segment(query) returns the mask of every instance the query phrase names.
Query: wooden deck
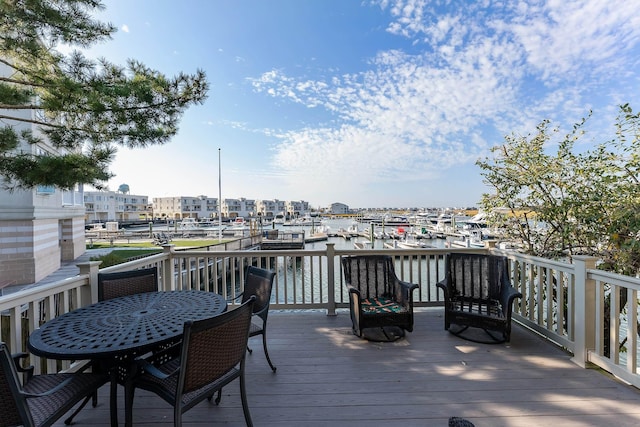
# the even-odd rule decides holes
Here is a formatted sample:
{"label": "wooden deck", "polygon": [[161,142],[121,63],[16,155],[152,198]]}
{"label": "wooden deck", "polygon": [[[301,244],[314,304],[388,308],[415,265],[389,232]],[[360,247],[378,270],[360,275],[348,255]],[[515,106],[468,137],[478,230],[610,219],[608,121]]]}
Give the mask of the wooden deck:
{"label": "wooden deck", "polygon": [[[321,312],[271,312],[269,327],[269,351],[278,371],[272,373],[263,355],[260,338],[252,339],[253,354],[247,356],[247,393],[254,425],[278,427],[347,426],[446,426],[449,416],[459,416],[469,420],[477,426],[640,426],[640,390],[624,384],[597,370],[584,370],[572,363],[569,355],[515,324],[511,344],[489,345],[476,344],[459,339],[443,331],[442,309],[426,309],[416,313],[414,332],[396,343],[374,343],[361,340],[351,334],[348,312],[341,311],[338,316],[330,317]],[[204,402],[184,415],[184,425],[244,425],[237,381],[225,388],[221,405]],[[134,406],[134,425],[139,426],[172,425],[172,408],[149,393],[138,391]],[[108,401],[108,386],[99,392],[99,405],[95,408],[87,407],[76,417],[75,425],[109,426]],[[122,424],[124,417],[121,403],[119,418]]]}

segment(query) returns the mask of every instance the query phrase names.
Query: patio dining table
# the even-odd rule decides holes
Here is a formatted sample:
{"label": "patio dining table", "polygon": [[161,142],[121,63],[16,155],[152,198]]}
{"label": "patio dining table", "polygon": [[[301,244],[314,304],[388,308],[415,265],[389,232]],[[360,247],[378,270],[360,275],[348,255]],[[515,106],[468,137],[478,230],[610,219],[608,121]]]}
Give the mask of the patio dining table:
{"label": "patio dining table", "polygon": [[202,319],[221,314],[227,309],[227,304],[223,296],[210,292],[188,290],[141,293],[107,300],[74,310],[48,321],[30,335],[28,342],[28,348],[33,354],[51,359],[68,360],[91,360],[96,366],[111,370],[111,425],[117,425],[116,384],[121,375],[127,376],[133,367],[135,357],[171,343],[178,342],[181,338],[185,321]]}

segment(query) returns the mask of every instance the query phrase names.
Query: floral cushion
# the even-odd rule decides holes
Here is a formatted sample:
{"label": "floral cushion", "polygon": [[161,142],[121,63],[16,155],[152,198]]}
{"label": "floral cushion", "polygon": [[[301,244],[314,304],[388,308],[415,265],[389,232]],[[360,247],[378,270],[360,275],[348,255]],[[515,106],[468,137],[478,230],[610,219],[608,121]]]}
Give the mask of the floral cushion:
{"label": "floral cushion", "polygon": [[391,299],[386,297],[380,297],[376,298],[364,299],[361,302],[362,309],[365,314],[382,313],[396,313],[404,311],[404,309],[402,306]]}

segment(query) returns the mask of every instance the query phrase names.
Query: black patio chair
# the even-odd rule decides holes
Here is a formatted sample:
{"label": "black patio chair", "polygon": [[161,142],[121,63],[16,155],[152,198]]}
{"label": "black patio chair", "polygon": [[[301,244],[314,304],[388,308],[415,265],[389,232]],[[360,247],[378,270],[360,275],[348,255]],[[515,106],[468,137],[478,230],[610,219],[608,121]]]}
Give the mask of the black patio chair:
{"label": "black patio chair", "polygon": [[[102,301],[124,296],[148,292],[158,292],[158,274],[156,266],[148,268],[110,273],[98,273],[98,301]],[[117,363],[106,367],[97,365],[97,362],[93,361],[95,368],[104,370],[115,369],[119,371],[114,374],[118,383],[123,384],[126,380],[124,372],[118,367]],[[79,411],[92,399],[92,405],[94,408],[97,404],[97,394],[88,397],[65,422],[70,424]],[[112,380],[112,399],[114,399],[116,394],[115,388],[117,383]],[[111,404],[113,412],[117,411],[113,400]]]}
{"label": "black patio chair", "polygon": [[157,292],[159,288],[158,283],[158,273],[156,267],[111,273],[98,273],[98,300],[102,301],[118,297],[147,292]]}
{"label": "black patio chair", "polygon": [[[512,308],[515,298],[522,298],[522,294],[512,287],[509,277],[507,258],[502,256],[464,253],[451,253],[446,256],[445,265],[445,278],[436,284],[444,293],[445,314],[444,318],[446,330],[460,337],[471,341],[483,343],[501,343],[510,341]],[[479,338],[470,333],[465,333],[470,327],[483,329],[490,339],[484,340]],[[458,325],[452,328],[452,324]]]}
{"label": "black patio chair", "polygon": [[[13,356],[9,352],[8,348],[5,343],[0,343],[0,426],[14,426],[21,425],[29,427],[41,427],[50,426],[59,419],[75,405],[87,396],[91,397],[95,391],[109,380],[109,376],[104,374],[80,372],[37,375],[33,374],[34,366],[22,367],[19,360],[27,357],[27,353],[19,353]],[[20,381],[19,372],[24,374],[24,386]]]}
{"label": "black patio chair", "polygon": [[342,260],[345,283],[349,291],[350,311],[354,335],[374,341],[393,341],[404,336],[406,331],[413,332],[413,292],[419,285],[402,281],[396,276],[392,257],[384,255],[345,256]]}
{"label": "black patio chair", "polygon": [[[246,272],[243,292],[234,299],[240,299],[242,304],[246,302],[252,297],[255,297],[255,302],[253,306],[253,311],[252,322],[250,328],[249,337],[261,335],[264,353],[269,364],[273,372],[276,372],[276,368],[270,358],[267,347],[267,322],[274,279],[275,275],[275,271],[260,268],[253,266],[248,266]],[[252,353],[252,349],[247,346],[248,353]]]}
{"label": "black patio chair", "polygon": [[238,308],[208,319],[185,322],[180,357],[160,365],[156,365],[147,359],[138,359],[138,371],[126,384],[125,396],[127,409],[126,420],[127,425],[132,425],[132,408],[135,389],[140,388],[154,393],[174,407],[174,426],[181,426],[182,414],[206,398],[210,401],[215,393],[235,379],[239,379],[241,400],[246,425],[253,426],[247,402],[245,386],[245,358],[253,307],[256,298],[252,298]]}

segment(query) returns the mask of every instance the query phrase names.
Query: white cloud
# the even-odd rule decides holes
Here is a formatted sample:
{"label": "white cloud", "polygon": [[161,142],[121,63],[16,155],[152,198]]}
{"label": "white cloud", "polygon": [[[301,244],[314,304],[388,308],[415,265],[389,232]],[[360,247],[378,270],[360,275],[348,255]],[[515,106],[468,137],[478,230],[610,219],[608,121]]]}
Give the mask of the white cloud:
{"label": "white cloud", "polygon": [[121,30],[126,33],[130,33],[128,25],[124,24],[121,26]]}
{"label": "white cloud", "polygon": [[500,139],[485,140],[521,129],[532,131],[542,119],[571,120],[567,126],[583,117],[590,106],[586,99],[590,89],[609,80],[630,65],[625,54],[640,41],[640,3],[617,0],[521,2],[499,6],[492,2],[466,4],[457,10],[447,1],[387,0],[378,2],[394,19],[387,30],[393,34],[417,40],[422,52],[411,54],[398,50],[383,51],[370,61],[370,68],[354,74],[334,76],[329,80],[296,79],[279,70],[272,70],[251,81],[256,91],[310,108],[320,108],[333,114],[338,120],[337,128],[329,128],[319,123],[282,134],[275,150],[275,166],[300,185],[320,185],[336,188],[347,182],[356,188],[364,188],[370,183],[408,180],[428,180],[462,165],[472,163]]}

